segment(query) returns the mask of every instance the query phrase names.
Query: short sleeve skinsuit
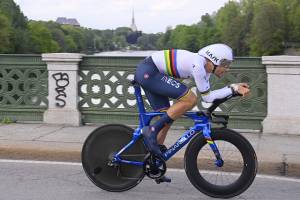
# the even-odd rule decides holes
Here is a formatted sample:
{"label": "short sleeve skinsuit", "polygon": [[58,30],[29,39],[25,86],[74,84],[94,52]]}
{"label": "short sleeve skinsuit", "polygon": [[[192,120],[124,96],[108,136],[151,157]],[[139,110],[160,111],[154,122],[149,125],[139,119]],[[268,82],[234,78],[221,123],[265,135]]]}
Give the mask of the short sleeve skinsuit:
{"label": "short sleeve skinsuit", "polygon": [[156,111],[161,111],[170,108],[169,98],[176,99],[182,98],[190,92],[190,89],[184,84],[177,79],[193,78],[200,93],[204,93],[210,90],[209,78],[211,74],[206,72],[205,67],[205,58],[197,54],[185,50],[176,49],[162,50],[156,52],[142,61],[137,67],[135,75],[135,79],[143,88],[152,108]]}

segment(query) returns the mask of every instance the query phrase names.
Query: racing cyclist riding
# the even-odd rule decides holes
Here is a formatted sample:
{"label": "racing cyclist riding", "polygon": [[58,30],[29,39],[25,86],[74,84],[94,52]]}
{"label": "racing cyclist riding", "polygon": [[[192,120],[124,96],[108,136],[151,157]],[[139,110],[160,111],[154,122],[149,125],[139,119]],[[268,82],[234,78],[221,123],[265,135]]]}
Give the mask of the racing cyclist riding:
{"label": "racing cyclist riding", "polygon": [[[184,84],[176,79],[193,78],[204,102],[210,103],[217,99],[221,99],[237,93],[243,96],[248,95],[250,91],[249,87],[247,83],[237,83],[212,91],[210,89],[209,77],[213,74],[220,78],[228,71],[233,59],[232,49],[228,46],[224,44],[213,44],[200,49],[197,54],[186,50],[176,49],[158,51],[143,60],[137,67],[135,74],[135,80],[140,84],[144,91],[150,104],[154,111],[166,112],[156,122],[149,126],[144,127],[142,131],[144,142],[147,148],[151,153],[161,157],[166,148],[163,144],[169,129],[174,120],[178,119],[182,115],[193,108],[197,102],[197,96]],[[170,182],[169,177],[163,176],[156,182]],[[169,98],[177,100],[171,107],[170,105]]]}

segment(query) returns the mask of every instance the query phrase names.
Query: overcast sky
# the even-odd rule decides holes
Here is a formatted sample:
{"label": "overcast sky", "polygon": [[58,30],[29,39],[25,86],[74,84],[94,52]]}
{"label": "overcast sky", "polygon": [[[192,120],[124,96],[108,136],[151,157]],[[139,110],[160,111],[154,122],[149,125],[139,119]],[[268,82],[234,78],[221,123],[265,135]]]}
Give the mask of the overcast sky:
{"label": "overcast sky", "polygon": [[229,0],[14,0],[20,7],[25,16],[33,20],[42,20],[46,21],[51,20],[55,21],[57,17],[76,18],[80,24],[84,27],[96,29],[113,29],[124,26],[129,27],[131,23],[132,13],[132,8],[134,8],[136,25],[138,29],[146,33],[150,33],[165,32],[167,26],[172,26],[174,29],[176,25],[181,24],[191,25],[200,21],[202,15],[206,13],[212,14],[215,11],[222,7]]}

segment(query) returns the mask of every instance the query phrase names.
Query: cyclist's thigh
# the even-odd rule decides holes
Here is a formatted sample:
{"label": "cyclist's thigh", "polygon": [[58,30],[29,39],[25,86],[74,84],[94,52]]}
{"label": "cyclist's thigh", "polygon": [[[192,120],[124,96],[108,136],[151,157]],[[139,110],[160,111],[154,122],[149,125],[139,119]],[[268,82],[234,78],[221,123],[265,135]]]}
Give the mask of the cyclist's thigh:
{"label": "cyclist's thigh", "polygon": [[165,96],[164,96],[149,92],[148,90],[144,89],[146,95],[148,100],[149,100],[150,105],[154,111],[160,111],[167,110],[170,106],[169,98]]}
{"label": "cyclist's thigh", "polygon": [[151,58],[148,58],[138,65],[135,76],[135,80],[142,86],[151,105],[154,110],[158,110],[170,107],[168,97],[175,99],[179,99],[185,95],[189,90],[186,85],[175,79],[167,75],[160,73],[157,68],[153,62]]}

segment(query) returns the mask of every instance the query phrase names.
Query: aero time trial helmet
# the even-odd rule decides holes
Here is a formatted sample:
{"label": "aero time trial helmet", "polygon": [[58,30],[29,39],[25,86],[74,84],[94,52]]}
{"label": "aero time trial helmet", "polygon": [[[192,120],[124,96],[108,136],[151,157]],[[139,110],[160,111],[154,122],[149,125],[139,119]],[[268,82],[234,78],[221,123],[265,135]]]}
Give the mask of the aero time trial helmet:
{"label": "aero time trial helmet", "polygon": [[199,50],[198,53],[199,55],[204,57],[208,59],[213,62],[213,64],[217,66],[223,64],[230,64],[233,60],[233,56],[232,49],[228,46],[224,44],[213,44],[208,46],[207,46]]}

